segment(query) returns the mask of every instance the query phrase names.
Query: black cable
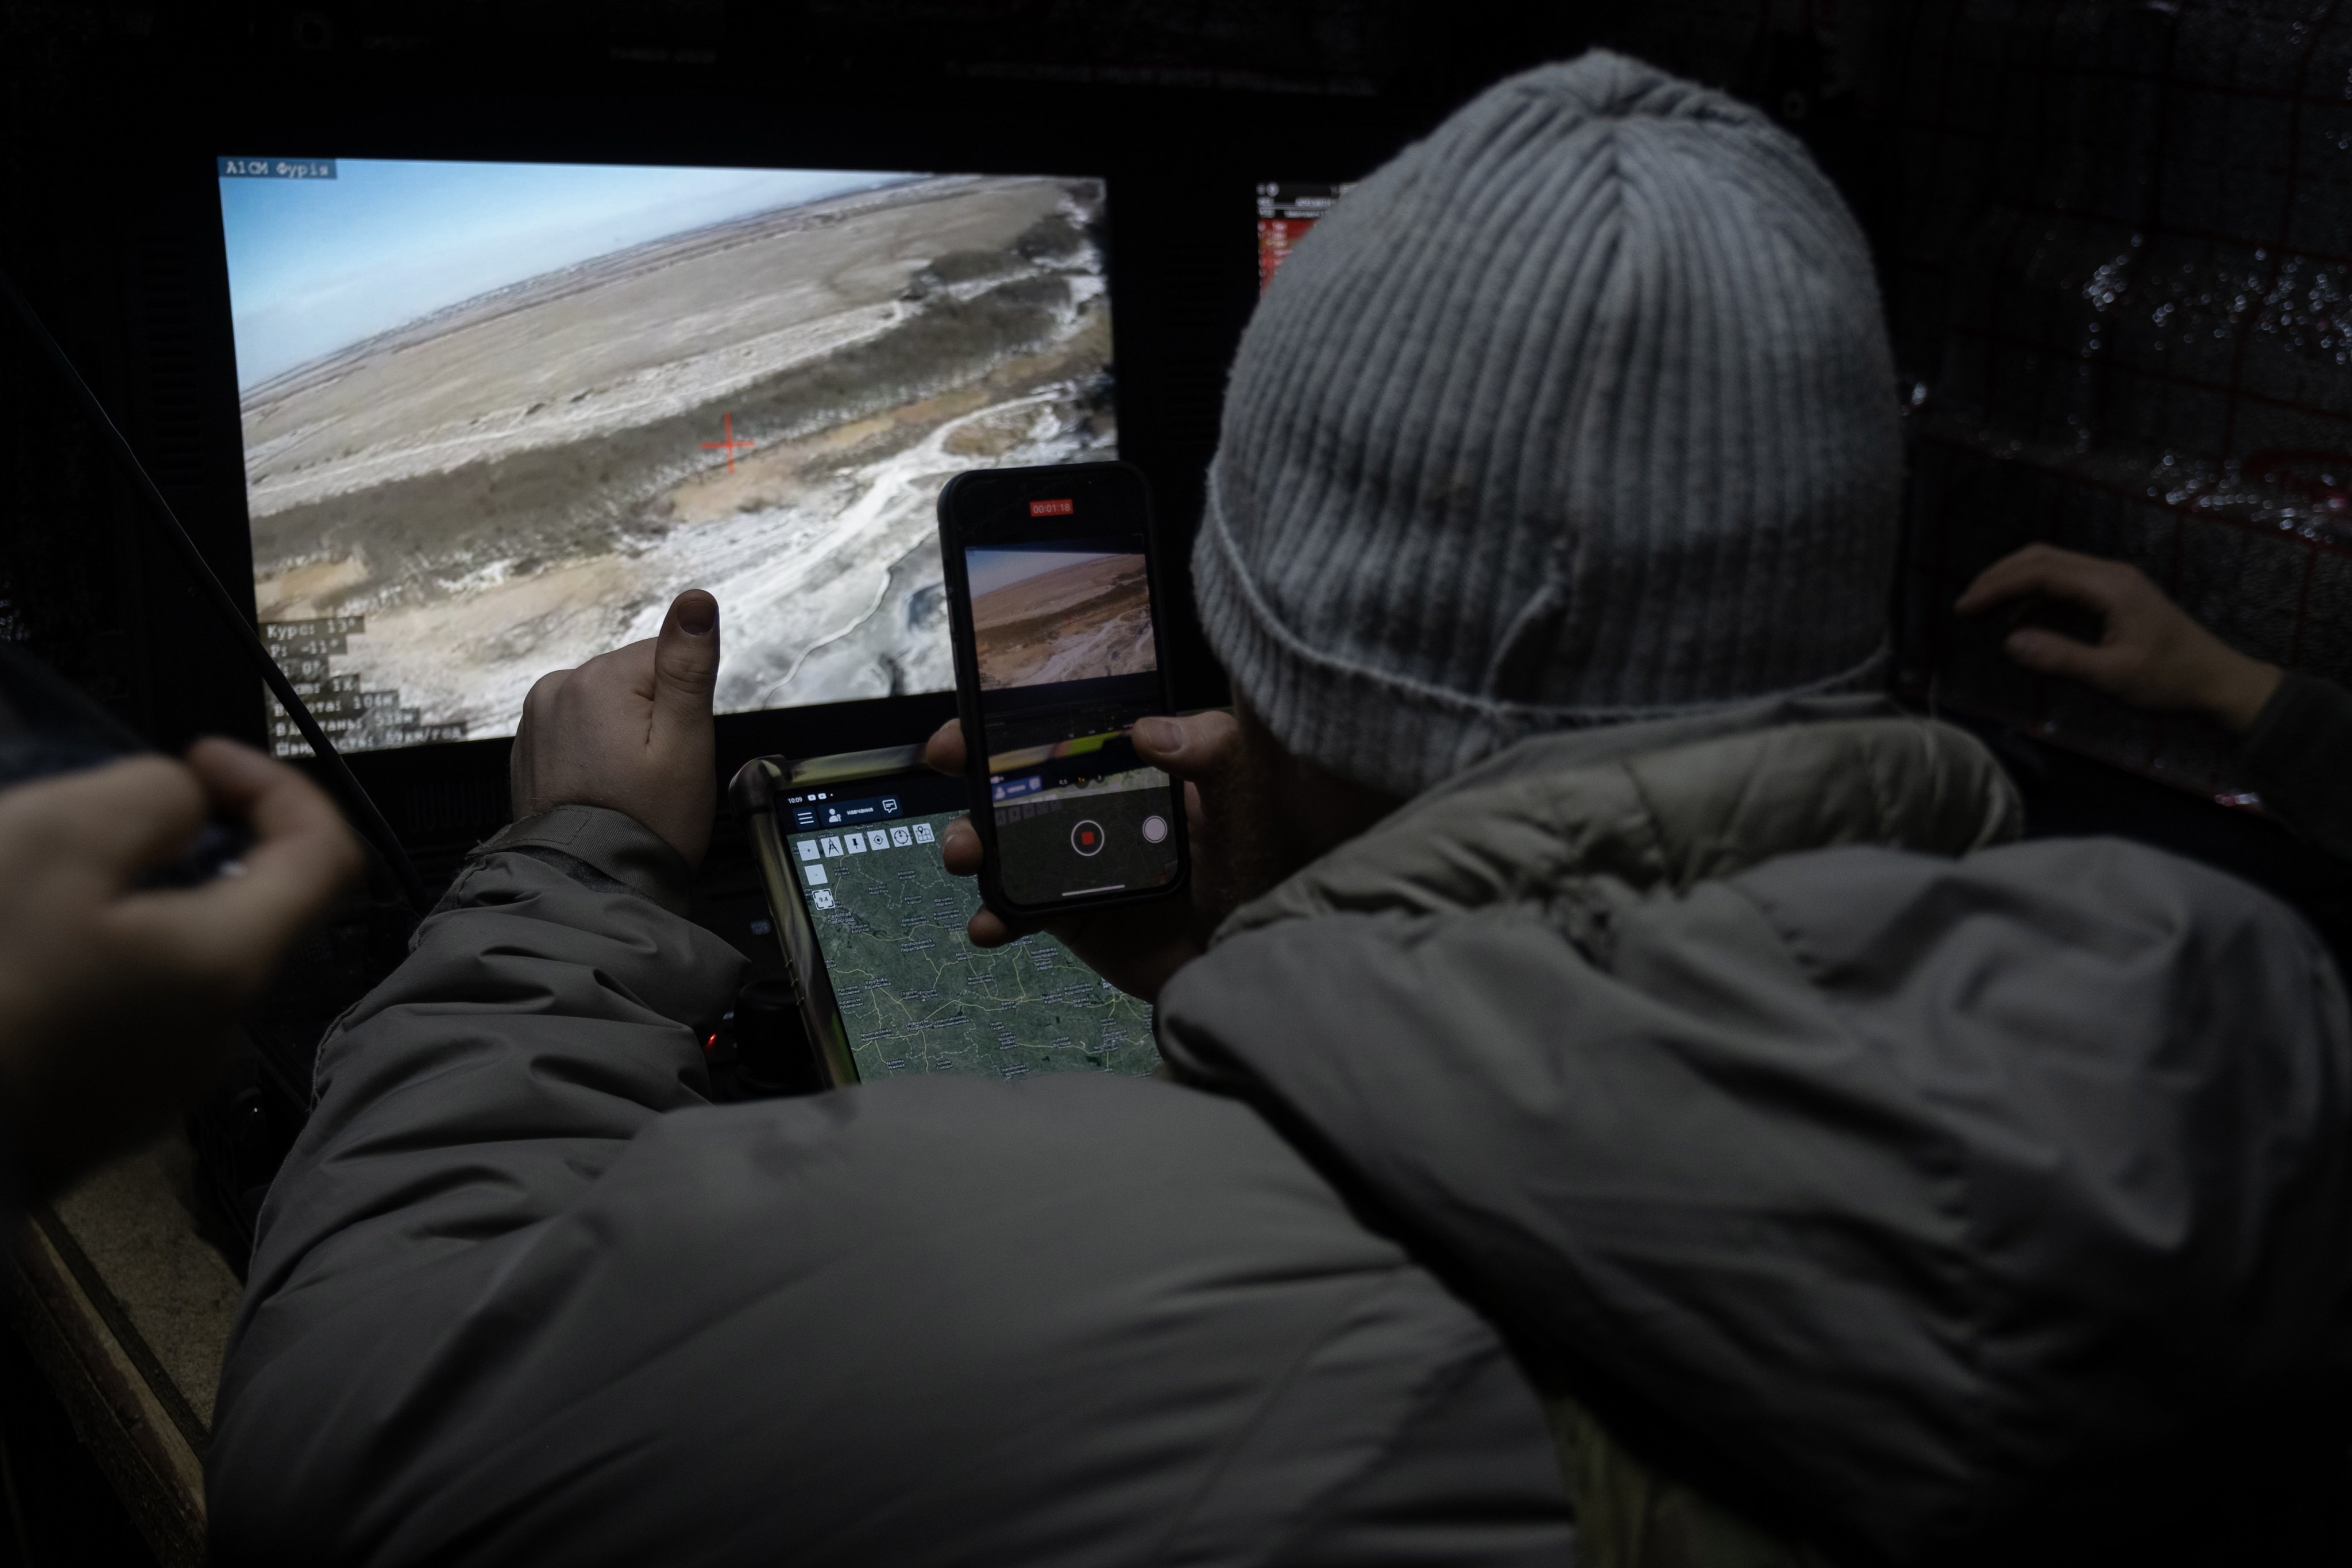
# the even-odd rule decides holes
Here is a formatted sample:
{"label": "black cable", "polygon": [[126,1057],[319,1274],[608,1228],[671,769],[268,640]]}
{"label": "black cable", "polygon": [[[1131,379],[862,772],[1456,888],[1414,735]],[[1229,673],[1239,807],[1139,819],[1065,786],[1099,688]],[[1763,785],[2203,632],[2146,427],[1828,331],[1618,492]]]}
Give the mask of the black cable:
{"label": "black cable", "polygon": [[0,270],[0,289],[38,346],[57,368],[148,501],[166,541],[177,549],[190,573],[302,734],[326,773],[325,781],[357,828],[373,843],[394,875],[412,912],[421,917],[429,906],[423,884],[398,837],[308,709],[235,600],[228,594],[108,412],[5,270]]}

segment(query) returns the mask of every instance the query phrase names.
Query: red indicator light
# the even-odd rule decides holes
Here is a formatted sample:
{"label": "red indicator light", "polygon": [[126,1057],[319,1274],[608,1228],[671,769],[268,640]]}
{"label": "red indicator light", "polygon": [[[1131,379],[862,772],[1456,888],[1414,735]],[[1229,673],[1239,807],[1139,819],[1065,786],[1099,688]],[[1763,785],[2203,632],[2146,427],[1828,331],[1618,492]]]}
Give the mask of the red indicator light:
{"label": "red indicator light", "polygon": [[1072,499],[1034,500],[1029,504],[1029,516],[1037,517],[1069,515],[1074,512],[1074,502]]}
{"label": "red indicator light", "polygon": [[1096,835],[1090,831],[1081,833],[1081,842],[1087,845],[1091,845],[1095,842]]}

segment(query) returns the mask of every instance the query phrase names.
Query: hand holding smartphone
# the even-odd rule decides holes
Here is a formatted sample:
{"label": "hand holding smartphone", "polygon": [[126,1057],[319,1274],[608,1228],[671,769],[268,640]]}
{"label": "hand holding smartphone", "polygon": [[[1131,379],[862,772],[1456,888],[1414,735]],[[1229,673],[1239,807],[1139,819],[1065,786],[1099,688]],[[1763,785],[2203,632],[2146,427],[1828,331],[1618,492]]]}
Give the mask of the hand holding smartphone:
{"label": "hand holding smartphone", "polygon": [[1172,711],[1160,642],[1160,575],[1147,487],[1139,470],[1120,462],[969,471],[951,479],[940,497],[939,516],[973,823],[982,843],[982,898],[1007,919],[1046,920],[1089,908],[1157,898],[1181,889],[1190,873],[1181,785],[1139,757],[1127,731],[1139,718]]}

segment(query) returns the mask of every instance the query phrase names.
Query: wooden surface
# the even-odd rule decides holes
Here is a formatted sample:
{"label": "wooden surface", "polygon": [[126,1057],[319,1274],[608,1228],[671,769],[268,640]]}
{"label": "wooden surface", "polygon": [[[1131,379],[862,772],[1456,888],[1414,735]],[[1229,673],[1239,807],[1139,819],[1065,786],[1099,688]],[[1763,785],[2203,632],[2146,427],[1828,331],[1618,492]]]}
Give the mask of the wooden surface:
{"label": "wooden surface", "polygon": [[189,1147],[176,1135],[100,1171],[29,1217],[13,1248],[6,1306],[13,1325],[58,1394],[82,1440],[97,1457],[140,1530],[165,1568],[204,1563],[205,1522],[203,1470],[223,1352],[242,1287],[214,1238],[191,1185]]}

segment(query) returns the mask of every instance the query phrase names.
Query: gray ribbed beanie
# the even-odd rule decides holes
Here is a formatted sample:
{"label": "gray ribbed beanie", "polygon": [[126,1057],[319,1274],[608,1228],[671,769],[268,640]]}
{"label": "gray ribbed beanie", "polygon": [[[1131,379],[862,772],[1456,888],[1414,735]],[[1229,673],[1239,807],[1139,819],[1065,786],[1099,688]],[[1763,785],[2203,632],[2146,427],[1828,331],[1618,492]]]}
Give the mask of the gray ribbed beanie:
{"label": "gray ribbed beanie", "polygon": [[1305,237],[1259,305],[1234,362],[1193,570],[1202,622],[1238,689],[1288,749],[1365,784],[1409,795],[1535,730],[1684,713],[1773,695],[1866,685],[1881,668],[1901,466],[1893,372],[1866,244],[1841,200],[1798,142],[1752,109],[1624,58],[1597,52],[1498,84],[1350,192]]}

